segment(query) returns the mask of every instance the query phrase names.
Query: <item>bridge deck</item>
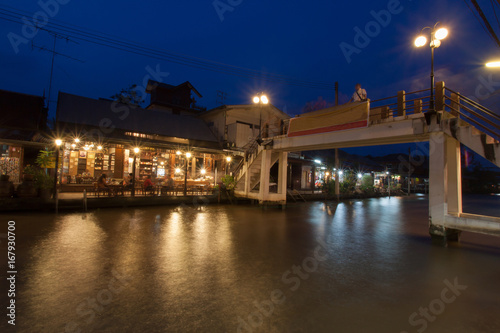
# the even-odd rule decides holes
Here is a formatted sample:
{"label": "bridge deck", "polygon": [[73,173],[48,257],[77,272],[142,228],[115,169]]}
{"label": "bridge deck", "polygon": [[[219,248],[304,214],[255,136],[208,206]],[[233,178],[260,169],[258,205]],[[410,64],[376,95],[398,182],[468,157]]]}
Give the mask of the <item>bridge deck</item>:
{"label": "bridge deck", "polygon": [[292,137],[278,136],[273,138],[273,150],[284,151],[294,151],[324,149],[356,147],[417,142],[429,140],[429,134],[425,127],[426,127],[424,114],[415,114],[411,115],[385,119],[378,123],[373,123],[366,127],[341,131],[337,131]]}

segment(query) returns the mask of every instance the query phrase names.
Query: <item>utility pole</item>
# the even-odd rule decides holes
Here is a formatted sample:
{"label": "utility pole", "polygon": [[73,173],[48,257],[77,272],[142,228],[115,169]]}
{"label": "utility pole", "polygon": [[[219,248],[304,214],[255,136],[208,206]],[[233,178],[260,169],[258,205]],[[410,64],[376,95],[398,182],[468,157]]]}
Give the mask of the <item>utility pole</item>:
{"label": "utility pole", "polygon": [[412,170],[410,162],[411,158],[410,159],[411,152],[411,148],[408,148],[408,163],[409,161],[408,168],[408,196],[410,196],[411,186],[411,174]]}
{"label": "utility pole", "polygon": [[337,107],[338,103],[338,83],[336,80],[335,85],[335,104]]}

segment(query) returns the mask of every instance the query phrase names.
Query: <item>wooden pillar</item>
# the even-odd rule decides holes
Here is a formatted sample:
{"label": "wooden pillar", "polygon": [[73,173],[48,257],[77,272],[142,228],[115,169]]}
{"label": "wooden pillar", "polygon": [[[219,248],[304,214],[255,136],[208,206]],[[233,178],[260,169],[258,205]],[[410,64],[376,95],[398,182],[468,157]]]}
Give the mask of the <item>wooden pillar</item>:
{"label": "wooden pillar", "polygon": [[422,100],[418,99],[420,100],[414,100],[414,112],[415,114],[422,113]]}
{"label": "wooden pillar", "polygon": [[397,115],[400,116],[405,116],[406,114],[406,100],[405,91],[399,91],[397,94]]}
{"label": "wooden pillar", "polygon": [[435,84],[435,110],[438,111],[442,111],[444,110],[445,100],[445,90],[444,81],[440,81]]}
{"label": "wooden pillar", "polygon": [[169,159],[170,164],[169,171],[169,176],[173,178],[173,177],[175,174],[175,163],[176,155],[175,153],[171,153]]}
{"label": "wooden pillar", "polygon": [[191,175],[190,173],[191,179],[196,179],[197,176],[196,171],[196,158],[194,154],[193,154],[192,158],[191,167]]}
{"label": "wooden pillar", "polygon": [[122,178],[124,174],[124,149],[122,148],[116,148],[115,153],[115,161],[114,172],[113,176],[116,178]]}
{"label": "wooden pillar", "polygon": [[452,93],[451,96],[450,110],[450,114],[456,117],[460,116],[459,115],[460,109],[460,98],[458,94]]}

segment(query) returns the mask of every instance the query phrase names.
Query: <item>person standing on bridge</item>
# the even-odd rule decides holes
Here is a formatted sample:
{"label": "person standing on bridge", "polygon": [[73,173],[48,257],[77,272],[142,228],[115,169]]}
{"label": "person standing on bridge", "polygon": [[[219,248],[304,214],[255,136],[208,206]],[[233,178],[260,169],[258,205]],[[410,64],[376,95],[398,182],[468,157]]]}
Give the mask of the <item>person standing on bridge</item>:
{"label": "person standing on bridge", "polygon": [[367,100],[367,94],[365,89],[361,88],[361,84],[357,83],[355,86],[355,92],[354,92],[352,97],[349,102],[363,102]]}

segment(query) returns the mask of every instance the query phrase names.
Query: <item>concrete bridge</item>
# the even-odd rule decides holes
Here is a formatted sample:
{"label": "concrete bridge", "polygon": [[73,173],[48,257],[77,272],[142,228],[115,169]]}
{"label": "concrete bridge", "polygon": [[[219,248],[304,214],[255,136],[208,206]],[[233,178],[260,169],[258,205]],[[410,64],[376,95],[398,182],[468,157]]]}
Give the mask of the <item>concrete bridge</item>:
{"label": "concrete bridge", "polygon": [[[500,168],[500,116],[494,113],[475,102],[445,87],[443,82],[437,82],[435,89],[435,112],[428,111],[430,89],[410,93],[400,92],[395,96],[375,101],[353,103],[302,114],[290,120],[287,134],[266,138],[259,144],[255,142],[251,143],[245,154],[245,159],[235,173],[237,185],[234,195],[257,200],[262,204],[271,203],[285,204],[287,195],[287,152],[418,142],[429,141],[429,230],[431,235],[445,241],[458,238],[461,230],[500,235],[500,218],[462,213],[461,163],[460,142]],[[279,173],[275,191],[270,192],[270,169],[275,163],[279,163]]]}

